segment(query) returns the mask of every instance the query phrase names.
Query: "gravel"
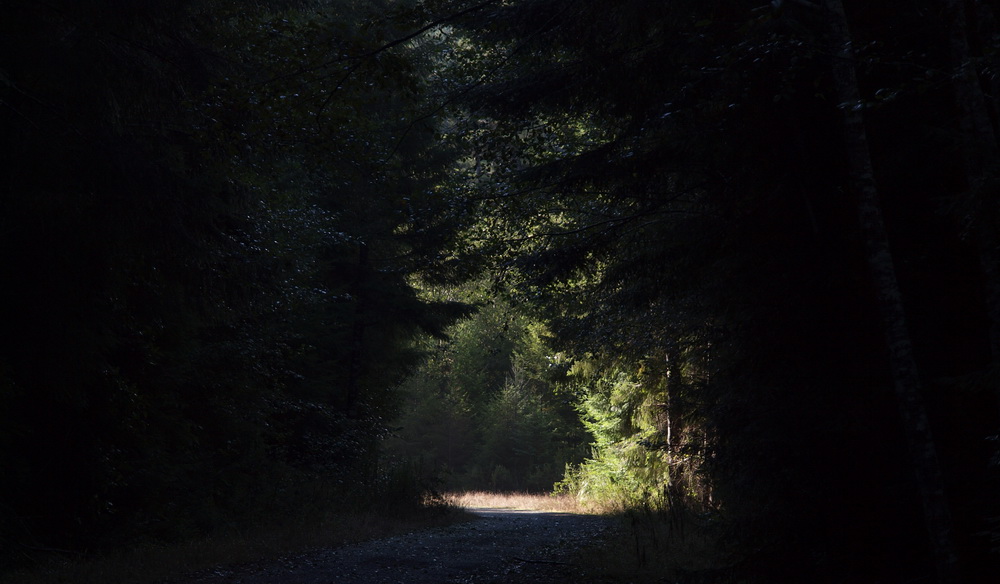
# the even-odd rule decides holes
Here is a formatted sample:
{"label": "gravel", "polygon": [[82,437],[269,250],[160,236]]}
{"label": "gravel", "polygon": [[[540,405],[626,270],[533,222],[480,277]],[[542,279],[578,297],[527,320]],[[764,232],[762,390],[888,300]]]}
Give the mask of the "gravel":
{"label": "gravel", "polygon": [[479,518],[465,523],[331,549],[313,551],[250,568],[218,569],[197,579],[193,584],[473,584],[529,582],[533,584],[561,584],[580,581],[582,573],[574,561],[575,553],[588,544],[596,544],[613,526],[613,520],[598,516],[497,509],[469,509]]}

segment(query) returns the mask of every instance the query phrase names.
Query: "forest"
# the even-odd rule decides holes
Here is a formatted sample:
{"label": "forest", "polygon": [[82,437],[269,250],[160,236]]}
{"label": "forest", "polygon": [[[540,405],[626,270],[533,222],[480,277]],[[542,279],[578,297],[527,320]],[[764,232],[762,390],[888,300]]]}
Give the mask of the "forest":
{"label": "forest", "polygon": [[57,555],[105,553],[137,541],[178,541],[324,506],[362,508],[389,515],[414,512],[440,492],[472,489],[566,493],[593,507],[631,512],[694,534],[712,559],[679,581],[694,583],[778,582],[995,583],[1000,566],[1000,1],[982,0],[731,0],[4,0],[0,20],[0,492],[0,573]]}

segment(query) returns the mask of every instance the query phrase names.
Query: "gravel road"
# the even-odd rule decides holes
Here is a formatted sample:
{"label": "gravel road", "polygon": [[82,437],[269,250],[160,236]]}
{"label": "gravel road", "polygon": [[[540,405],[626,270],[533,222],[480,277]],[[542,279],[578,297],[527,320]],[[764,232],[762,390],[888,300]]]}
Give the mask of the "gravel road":
{"label": "gravel road", "polygon": [[558,513],[491,509],[469,509],[479,518],[465,523],[327,550],[314,551],[250,569],[217,570],[198,579],[194,584],[477,584],[495,583],[567,584],[580,581],[579,569],[573,562],[574,552],[584,545],[595,542],[613,526],[613,521],[604,517]]}

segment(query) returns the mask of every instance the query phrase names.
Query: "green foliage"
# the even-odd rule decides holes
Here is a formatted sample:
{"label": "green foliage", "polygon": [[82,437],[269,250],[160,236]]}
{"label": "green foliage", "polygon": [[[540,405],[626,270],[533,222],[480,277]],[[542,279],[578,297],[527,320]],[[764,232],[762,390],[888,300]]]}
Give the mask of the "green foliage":
{"label": "green foliage", "polygon": [[548,490],[561,473],[565,463],[579,458],[582,433],[571,407],[553,391],[561,373],[553,371],[541,326],[496,298],[473,315],[448,329],[448,340],[434,341],[428,348],[428,361],[402,385],[409,397],[397,438],[389,443],[390,451],[420,461],[427,474],[438,474],[443,486],[451,489]]}
{"label": "green foliage", "polygon": [[482,413],[482,446],[478,456],[479,463],[485,468],[493,468],[489,481],[490,489],[503,491],[548,489],[559,469],[559,452],[554,441],[554,435],[561,420],[543,402],[537,388],[533,388],[520,370],[515,369]]}
{"label": "green foliage", "polygon": [[591,456],[577,467],[569,467],[557,488],[571,493],[589,504],[604,508],[622,509],[643,508],[664,510],[676,505],[696,507],[703,511],[711,510],[711,491],[704,473],[707,452],[703,425],[689,401],[698,388],[694,380],[698,372],[691,366],[683,377],[680,368],[658,370],[651,363],[601,364],[592,359],[580,362],[570,370],[573,392],[580,396],[578,407],[582,421],[593,438]]}

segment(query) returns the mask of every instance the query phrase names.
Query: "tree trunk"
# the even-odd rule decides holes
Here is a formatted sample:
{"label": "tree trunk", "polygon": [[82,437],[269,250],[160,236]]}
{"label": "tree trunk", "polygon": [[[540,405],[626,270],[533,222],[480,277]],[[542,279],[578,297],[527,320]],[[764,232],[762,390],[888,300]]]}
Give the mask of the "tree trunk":
{"label": "tree trunk", "polygon": [[910,453],[920,496],[934,564],[940,584],[954,584],[959,582],[957,559],[952,538],[952,524],[948,502],[944,490],[944,480],[921,391],[921,385],[884,223],[869,150],[861,100],[854,64],[854,55],[848,24],[841,0],[824,0],[829,13],[834,52],[832,70],[838,98],[844,117],[844,136],[852,186],[858,201],[860,225],[866,246],[867,261],[881,315],[901,421]]}
{"label": "tree trunk", "polygon": [[[943,0],[947,11],[953,72],[952,79],[962,143],[964,168],[968,188],[965,218],[977,243],[986,296],[986,309],[989,322],[991,361],[994,368],[1000,360],[1000,256],[998,230],[998,193],[1000,189],[1000,178],[997,174],[1000,167],[1000,150],[987,98],[983,91],[974,63],[968,36],[968,23],[963,2],[959,0]],[[996,396],[1000,406],[1000,387]],[[993,18],[985,18],[991,25]]]}
{"label": "tree trunk", "polygon": [[367,244],[361,242],[359,245],[357,274],[352,287],[352,293],[355,304],[355,313],[351,331],[349,365],[347,384],[345,411],[351,417],[360,392],[360,381],[364,356],[364,342],[366,302],[366,278],[369,261],[369,250]]}

